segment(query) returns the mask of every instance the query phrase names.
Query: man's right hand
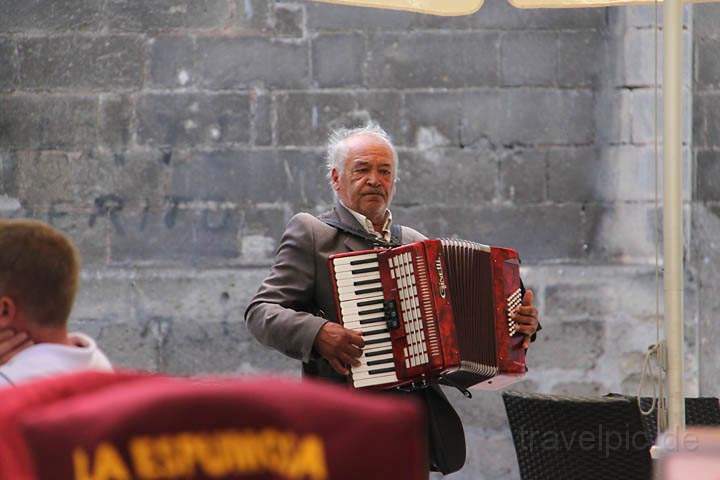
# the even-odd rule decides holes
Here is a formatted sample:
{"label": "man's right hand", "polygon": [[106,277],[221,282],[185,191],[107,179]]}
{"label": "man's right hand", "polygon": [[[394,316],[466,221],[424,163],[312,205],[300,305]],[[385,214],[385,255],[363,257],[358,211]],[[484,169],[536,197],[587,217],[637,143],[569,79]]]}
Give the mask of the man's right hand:
{"label": "man's right hand", "polygon": [[326,322],[318,333],[315,339],[314,346],[317,352],[328,361],[335,371],[343,375],[349,375],[348,365],[356,366],[360,364],[357,359],[362,355],[362,350],[364,343],[361,332],[347,329],[336,323],[330,322]]}
{"label": "man's right hand", "polygon": [[0,365],[7,363],[13,356],[33,344],[33,342],[25,332],[17,332],[11,328],[0,328]]}

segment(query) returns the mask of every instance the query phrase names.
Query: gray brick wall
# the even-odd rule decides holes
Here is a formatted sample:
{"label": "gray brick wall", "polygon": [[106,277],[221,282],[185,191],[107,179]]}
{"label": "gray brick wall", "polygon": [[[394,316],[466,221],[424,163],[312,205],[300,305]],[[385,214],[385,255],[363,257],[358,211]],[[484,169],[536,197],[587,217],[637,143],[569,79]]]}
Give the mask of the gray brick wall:
{"label": "gray brick wall", "polygon": [[693,160],[696,173],[693,177],[692,228],[692,264],[696,272],[698,287],[699,321],[697,340],[699,344],[700,379],[700,392],[711,397],[720,395],[717,379],[720,372],[717,361],[720,350],[714,342],[720,332],[717,321],[720,314],[720,301],[717,294],[717,286],[720,281],[720,252],[718,240],[720,236],[720,139],[720,113],[718,109],[720,97],[720,58],[717,51],[720,46],[720,32],[717,28],[720,17],[720,5],[700,5],[695,7],[693,53],[695,67],[693,71]]}
{"label": "gray brick wall", "polygon": [[[535,289],[545,328],[529,354],[530,373],[519,389],[570,394],[602,394],[612,391],[635,392],[645,348],[655,340],[654,247],[658,235],[653,184],[653,21],[652,9],[515,10],[504,0],[491,0],[473,17],[443,18],[297,1],[249,0],[167,0],[148,2],[65,0],[30,2],[8,0],[0,6],[0,216],[42,218],[71,234],[84,258],[83,284],[71,324],[95,336],[117,365],[183,374],[281,372],[297,376],[299,364],[258,345],[242,325],[242,312],[268,269],[286,221],[297,211],[321,212],[333,201],[324,179],[322,146],[330,129],[377,120],[391,133],[400,151],[400,178],[393,212],[397,220],[434,236],[449,235],[519,248],[527,284]],[[717,242],[720,190],[713,174],[717,169],[718,37],[710,16],[688,17],[687,44],[695,59],[692,93],[693,115],[687,114],[686,151],[690,272],[686,289],[688,386],[693,391],[715,389],[713,316],[720,308],[711,293],[718,274]],[[454,479],[512,479],[519,475],[499,394],[477,394],[471,401],[449,391],[466,424],[469,463]]]}

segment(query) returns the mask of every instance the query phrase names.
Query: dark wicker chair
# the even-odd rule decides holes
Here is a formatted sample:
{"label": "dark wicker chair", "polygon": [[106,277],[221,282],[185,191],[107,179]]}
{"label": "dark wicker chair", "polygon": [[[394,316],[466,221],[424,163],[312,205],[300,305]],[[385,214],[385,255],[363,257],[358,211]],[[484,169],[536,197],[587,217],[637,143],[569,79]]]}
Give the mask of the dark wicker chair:
{"label": "dark wicker chair", "polygon": [[[720,425],[720,403],[717,398],[707,397],[699,398],[685,398],[685,414],[687,426],[716,426]],[[641,415],[641,420],[650,444],[654,444],[657,436],[657,409],[651,415]],[[645,411],[649,410],[652,403],[652,398],[643,397],[641,400],[642,409]],[[633,401],[637,405],[635,397],[626,397]]]}
{"label": "dark wicker chair", "polygon": [[627,479],[651,479],[651,462],[648,442],[636,404],[627,398],[587,398],[515,393],[507,392],[503,396],[518,460],[522,480]]}

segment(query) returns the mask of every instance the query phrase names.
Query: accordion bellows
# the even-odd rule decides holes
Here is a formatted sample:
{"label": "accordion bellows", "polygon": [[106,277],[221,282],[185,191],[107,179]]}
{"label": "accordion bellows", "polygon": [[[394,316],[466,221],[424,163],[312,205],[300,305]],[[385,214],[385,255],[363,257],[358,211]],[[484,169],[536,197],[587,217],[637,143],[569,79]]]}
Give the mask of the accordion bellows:
{"label": "accordion bellows", "polygon": [[338,318],[345,327],[363,332],[365,344],[359,367],[351,367],[351,384],[357,388],[389,388],[409,384],[420,384],[440,380],[465,388],[476,386],[495,389],[518,380],[526,371],[523,337],[510,317],[520,305],[523,292],[519,274],[519,259],[516,251],[508,248],[492,247],[461,240],[425,240],[393,248],[359,251],[331,256],[329,260],[330,275],[335,295]]}

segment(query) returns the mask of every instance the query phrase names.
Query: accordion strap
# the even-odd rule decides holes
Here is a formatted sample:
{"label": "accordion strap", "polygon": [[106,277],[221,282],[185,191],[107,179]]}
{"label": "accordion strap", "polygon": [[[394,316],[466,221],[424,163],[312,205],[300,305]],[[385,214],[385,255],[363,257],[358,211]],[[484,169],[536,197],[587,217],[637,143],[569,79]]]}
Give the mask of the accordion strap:
{"label": "accordion strap", "polygon": [[350,235],[360,238],[374,247],[380,247],[387,248],[399,246],[402,244],[402,239],[401,226],[397,224],[392,224],[390,229],[391,237],[389,242],[374,236],[364,230],[357,229],[331,218],[320,218],[324,223]]}

